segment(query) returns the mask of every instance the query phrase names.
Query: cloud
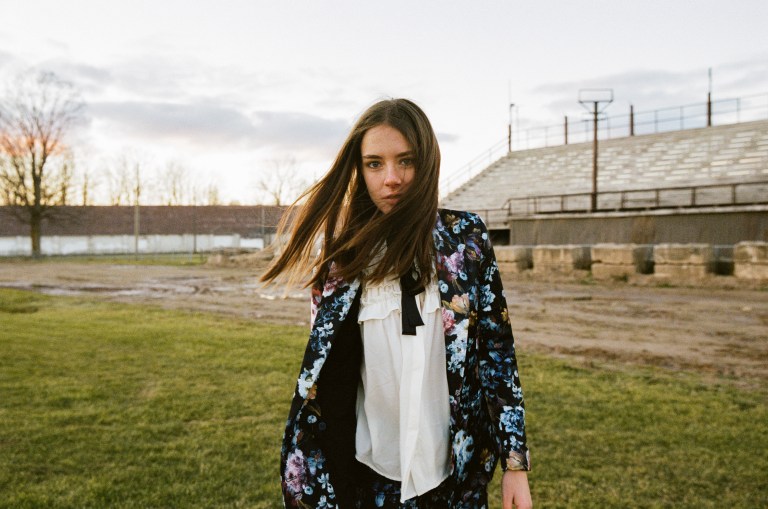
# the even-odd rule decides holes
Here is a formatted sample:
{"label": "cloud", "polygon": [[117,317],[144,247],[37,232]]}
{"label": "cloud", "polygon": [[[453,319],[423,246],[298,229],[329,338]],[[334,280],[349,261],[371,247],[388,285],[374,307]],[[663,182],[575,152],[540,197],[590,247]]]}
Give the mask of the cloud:
{"label": "cloud", "polygon": [[451,143],[449,144],[456,143],[461,137],[452,133],[440,132],[436,132],[436,136],[441,144],[446,143]]}
{"label": "cloud", "polygon": [[[586,88],[611,88],[614,92],[614,103],[607,111],[608,115],[627,114],[629,104],[634,105],[636,110],[645,111],[683,106],[706,102],[709,87],[707,69],[698,68],[676,71],[655,69],[635,70],[595,77],[587,80],[575,80],[545,84],[532,89],[533,94],[552,97],[544,104],[544,109],[550,116],[555,117],[574,112],[580,114],[582,110],[578,103],[578,90]],[[762,91],[768,74],[768,59],[764,54],[738,62],[713,67],[714,97],[717,101],[720,90],[720,98],[751,94]]]}
{"label": "cloud", "polygon": [[[766,83],[768,80],[768,53],[756,57],[731,63],[715,68],[713,78],[715,95],[720,90],[741,90],[754,91],[749,93],[764,93]],[[719,71],[723,71],[723,75],[721,79]]]}
{"label": "cloud", "polygon": [[11,54],[4,51],[0,50],[0,67],[13,63],[15,59],[14,58]]}
{"label": "cloud", "polygon": [[[674,72],[659,70],[634,70],[632,71],[594,78],[588,80],[563,82],[543,85],[534,90],[535,93],[554,97],[545,106],[550,113],[557,115],[581,110],[578,100],[579,89],[600,88],[609,88],[613,90],[615,106],[626,108],[630,103],[643,110],[683,105],[693,102],[702,102],[706,100],[706,73],[699,77],[700,72]],[[701,89],[701,95],[696,95],[697,89]]]}
{"label": "cloud", "polygon": [[104,91],[114,80],[113,74],[110,69],[66,60],[58,60],[46,61],[36,66],[38,69],[53,72],[61,78],[71,82],[81,90],[90,95],[95,95]]}
{"label": "cloud", "polygon": [[299,147],[303,145],[322,147],[332,146],[337,147],[341,144],[350,126],[345,121],[336,119],[329,119],[305,113],[285,111],[263,111],[255,113],[255,130],[256,138],[259,142],[282,147],[291,146]]}
{"label": "cloud", "polygon": [[294,111],[258,111],[248,114],[227,104],[208,99],[180,103],[131,101],[91,103],[89,112],[95,121],[103,120],[112,127],[129,136],[155,141],[161,139],[176,142],[181,141],[194,146],[220,147],[237,145],[243,148],[269,148],[300,153],[316,151],[327,152],[329,146],[338,147],[349,127],[347,122]]}

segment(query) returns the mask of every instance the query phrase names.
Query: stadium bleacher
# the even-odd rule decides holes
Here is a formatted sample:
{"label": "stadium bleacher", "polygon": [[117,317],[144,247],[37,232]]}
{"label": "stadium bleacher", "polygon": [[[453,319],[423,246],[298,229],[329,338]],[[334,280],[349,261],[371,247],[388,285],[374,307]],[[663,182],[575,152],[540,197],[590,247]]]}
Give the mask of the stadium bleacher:
{"label": "stadium bleacher", "polygon": [[[647,190],[646,195],[634,192],[629,199],[635,203],[628,203],[622,198],[622,206],[640,208],[654,200],[659,205],[656,189],[697,186],[719,186],[697,189],[697,205],[705,206],[730,200],[734,203],[765,203],[768,199],[768,185],[740,186],[737,190],[727,184],[768,181],[768,119],[734,124],[603,140],[599,141],[598,176],[599,193],[614,192],[599,196],[599,209],[617,209],[618,192],[630,190]],[[516,199],[539,196],[585,193],[580,197],[571,197],[584,203],[575,206],[584,208],[588,206],[592,183],[592,142],[514,151],[503,157],[442,199],[442,207],[480,211],[506,208],[510,214],[526,212],[512,208],[509,202],[517,203]],[[669,207],[690,206],[691,194],[686,190],[663,192],[661,205]],[[558,207],[563,204],[558,196],[554,199]],[[492,214],[499,222],[501,215]]]}

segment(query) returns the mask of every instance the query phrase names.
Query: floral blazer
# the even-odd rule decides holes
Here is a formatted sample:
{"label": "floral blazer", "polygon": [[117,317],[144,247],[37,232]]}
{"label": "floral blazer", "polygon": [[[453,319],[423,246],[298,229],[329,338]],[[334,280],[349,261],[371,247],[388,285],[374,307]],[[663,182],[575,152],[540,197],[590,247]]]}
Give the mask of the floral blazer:
{"label": "floral blazer", "polygon": [[[499,458],[503,469],[526,470],[530,468],[524,421],[525,413],[507,307],[498,268],[486,228],[479,216],[472,213],[440,209],[433,232],[438,283],[442,303],[450,409],[451,474],[445,483],[445,508],[464,508],[487,507],[486,489]],[[322,410],[316,402],[317,381],[334,342],[335,333],[347,318],[352,304],[360,289],[359,281],[345,281],[330,276],[321,288],[314,289],[312,298],[313,322],[285,431],[281,454],[281,472],[282,488],[286,507],[315,508],[338,508],[332,474],[328,472],[324,454],[315,436],[322,427]]]}

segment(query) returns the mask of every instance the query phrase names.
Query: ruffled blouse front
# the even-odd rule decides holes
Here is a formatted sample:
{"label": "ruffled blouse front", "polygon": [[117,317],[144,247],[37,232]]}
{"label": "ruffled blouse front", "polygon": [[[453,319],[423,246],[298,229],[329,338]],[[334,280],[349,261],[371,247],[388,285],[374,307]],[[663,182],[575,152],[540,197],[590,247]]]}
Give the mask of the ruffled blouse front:
{"label": "ruffled blouse front", "polygon": [[401,501],[423,494],[439,485],[450,473],[449,446],[449,424],[450,420],[443,326],[439,292],[435,284],[431,283],[416,298],[417,307],[425,325],[416,327],[416,336],[403,335],[401,321],[401,293],[399,280],[395,279],[374,285],[366,284],[363,289],[358,319],[363,339],[364,360],[362,368],[362,384],[358,392],[357,407],[356,458],[361,462],[386,478],[401,481]]}

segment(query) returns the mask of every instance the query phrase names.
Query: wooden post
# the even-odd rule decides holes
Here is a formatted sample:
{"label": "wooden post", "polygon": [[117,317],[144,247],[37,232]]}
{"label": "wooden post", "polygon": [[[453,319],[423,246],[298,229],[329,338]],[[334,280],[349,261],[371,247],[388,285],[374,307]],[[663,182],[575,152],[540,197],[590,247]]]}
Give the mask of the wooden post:
{"label": "wooden post", "polygon": [[593,131],[594,135],[593,140],[593,161],[592,184],[591,211],[594,212],[597,210],[597,196],[598,156],[598,102],[595,100],[593,113],[594,117],[594,126]]}

